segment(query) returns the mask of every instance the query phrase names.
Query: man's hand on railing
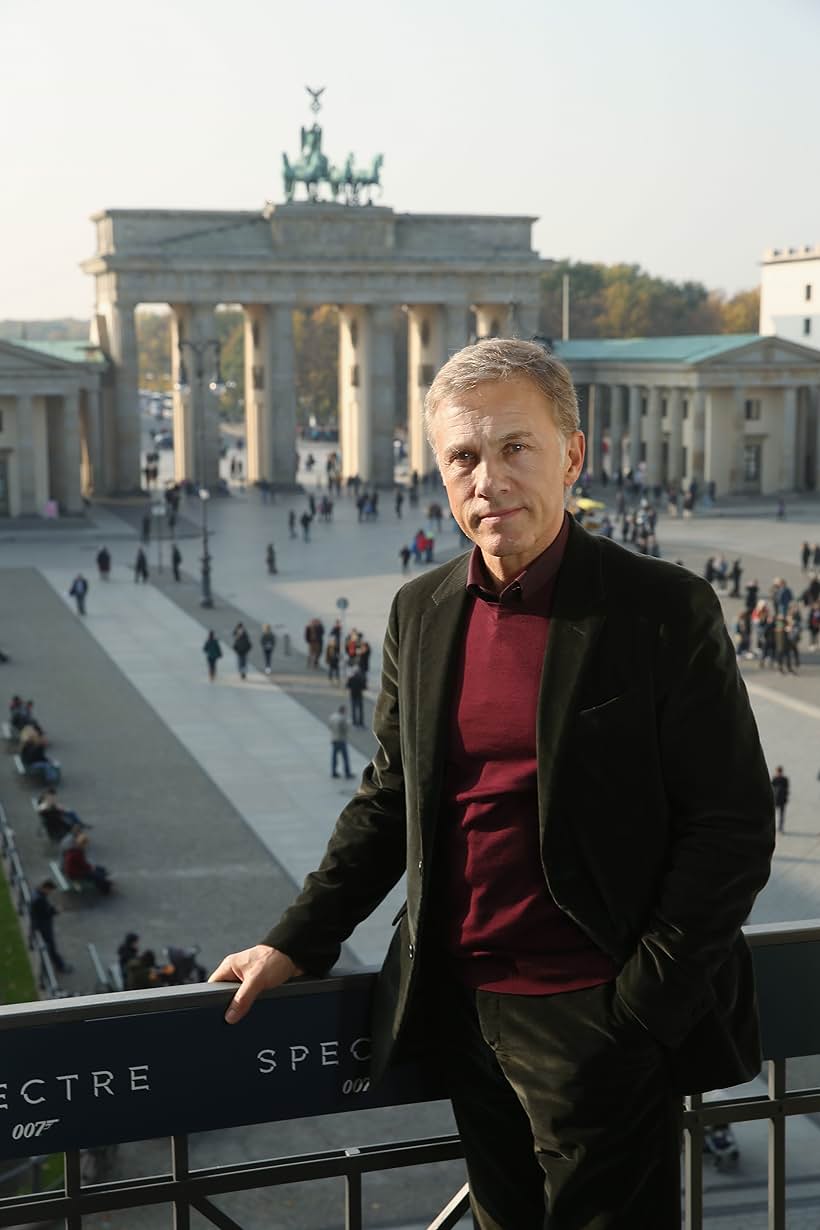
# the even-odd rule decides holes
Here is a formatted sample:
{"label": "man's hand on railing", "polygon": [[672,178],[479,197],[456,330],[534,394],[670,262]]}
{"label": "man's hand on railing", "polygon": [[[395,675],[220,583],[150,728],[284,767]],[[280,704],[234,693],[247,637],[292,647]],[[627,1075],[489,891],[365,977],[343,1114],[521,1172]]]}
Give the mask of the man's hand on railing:
{"label": "man's hand on railing", "polygon": [[226,956],[209,978],[209,982],[240,981],[242,985],[237,991],[225,1014],[225,1020],[230,1024],[236,1023],[244,1017],[262,991],[277,987],[303,972],[286,954],[267,945],[260,944],[243,951]]}

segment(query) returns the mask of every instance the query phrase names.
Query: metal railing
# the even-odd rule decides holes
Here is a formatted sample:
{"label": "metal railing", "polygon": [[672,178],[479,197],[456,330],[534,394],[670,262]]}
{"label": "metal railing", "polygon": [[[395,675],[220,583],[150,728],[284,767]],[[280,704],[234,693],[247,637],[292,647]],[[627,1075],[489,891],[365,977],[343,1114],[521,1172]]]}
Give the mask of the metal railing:
{"label": "metal railing", "polygon": [[[66,1230],[81,1230],[84,1217],[97,1213],[157,1204],[170,1205],[175,1230],[188,1230],[192,1209],[221,1230],[241,1230],[239,1224],[212,1203],[215,1196],[328,1177],[343,1179],[345,1230],[360,1230],[362,1223],[362,1177],[371,1172],[454,1160],[463,1153],[456,1135],[192,1169],[189,1162],[189,1133],[339,1111],[339,1085],[369,1087],[365,1076],[330,1085],[300,1088],[297,1095],[311,1104],[294,1112],[294,1095],[286,1093],[274,1107],[266,1096],[263,1115],[249,1109],[245,1119],[221,1101],[218,1089],[207,1122],[188,1123],[185,1093],[170,1090],[166,1116],[158,1129],[124,1135],[83,1126],[91,1135],[64,1148],[64,1190],[0,1199],[0,1228],[27,1222],[63,1219]],[[786,1059],[820,1053],[820,919],[809,922],[746,927],[756,966],[768,1087],[765,1093],[705,1102],[700,1095],[686,1099],[684,1114],[684,1224],[687,1230],[702,1230],[704,1222],[703,1148],[706,1129],[716,1123],[768,1122],[767,1224],[770,1230],[786,1230],[786,1122],[789,1117],[820,1113],[820,1088],[789,1090],[786,1083]],[[93,1026],[94,1056],[110,1027],[114,1045],[125,1047],[123,1032],[131,1021],[145,1040],[152,1024],[163,1046],[184,1060],[193,1040],[215,1026],[233,992],[229,986],[207,985],[82,997],[0,1008],[0,1040],[37,1036],[43,1055],[53,1052],[78,1056],[77,1035],[61,1037],[59,1030]],[[316,1018],[355,1019],[364,1030],[373,974],[358,974],[314,983],[294,983],[263,996],[238,1035],[212,1034],[229,1063],[235,1039],[257,1025],[264,1039],[294,1012],[301,1028]],[[124,1140],[162,1137],[170,1139],[170,1170],[151,1177],[108,1180],[101,1165],[92,1168],[96,1181],[88,1182],[80,1145],[92,1145],[102,1159],[107,1145]],[[444,1095],[434,1082],[402,1081],[386,1083],[380,1099],[367,1105],[406,1105]],[[430,1230],[447,1230],[457,1224],[469,1205],[464,1187],[431,1223]],[[24,903],[13,843],[0,827],[0,842],[18,902]],[[290,1066],[295,1072],[308,1055],[308,1045],[292,1044]],[[49,1069],[38,1057],[38,1078]],[[106,1066],[106,1059],[95,1059],[91,1066]],[[343,1109],[357,1109],[353,1099]]]}
{"label": "metal railing", "polygon": [[5,810],[0,803],[0,855],[4,866],[11,899],[21,923],[21,927],[29,949],[32,954],[37,983],[41,993],[50,998],[58,998],[64,994],[59,982],[51,957],[41,936],[32,926],[30,912],[32,894],[15,843],[13,829],[9,826]]}

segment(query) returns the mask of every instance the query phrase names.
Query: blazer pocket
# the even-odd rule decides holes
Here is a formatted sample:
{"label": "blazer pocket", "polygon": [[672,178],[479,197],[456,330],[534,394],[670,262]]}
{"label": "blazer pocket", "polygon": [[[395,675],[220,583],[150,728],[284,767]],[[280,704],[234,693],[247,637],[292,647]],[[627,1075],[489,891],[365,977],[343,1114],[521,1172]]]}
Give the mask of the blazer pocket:
{"label": "blazer pocket", "polygon": [[610,698],[599,704],[582,709],[578,711],[577,717],[583,721],[594,723],[600,720],[609,721],[611,717],[618,719],[630,705],[634,698],[632,692],[626,692]]}

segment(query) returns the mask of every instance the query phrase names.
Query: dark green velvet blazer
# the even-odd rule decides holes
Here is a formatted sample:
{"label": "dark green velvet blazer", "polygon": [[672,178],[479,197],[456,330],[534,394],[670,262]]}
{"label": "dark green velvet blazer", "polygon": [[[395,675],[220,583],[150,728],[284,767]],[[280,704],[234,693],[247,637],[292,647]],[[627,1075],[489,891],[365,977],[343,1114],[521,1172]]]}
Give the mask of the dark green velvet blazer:
{"label": "dark green velvet blazer", "polygon": [[[539,812],[543,871],[554,899],[618,965],[617,992],[626,1008],[667,1048],[675,1089],[691,1093],[747,1080],[760,1069],[759,1037],[751,959],[740,929],[768,875],[774,840],[773,797],[755,723],[717,598],[709,584],[679,566],[638,556],[573,524],[556,584],[548,645],[542,667],[537,727]],[[427,921],[454,670],[468,600],[465,588],[468,556],[464,555],[403,586],[393,601],[384,647],[382,685],[373,720],[378,749],[355,795],[338,819],[325,856],[281,921],[265,938],[309,972],[322,975],[337,961],[341,944],[407,871],[407,907],[399,920],[378,982],[374,1008],[374,1071],[378,1075],[397,1048],[413,1053],[418,1021],[436,1008],[424,989],[437,939]]]}

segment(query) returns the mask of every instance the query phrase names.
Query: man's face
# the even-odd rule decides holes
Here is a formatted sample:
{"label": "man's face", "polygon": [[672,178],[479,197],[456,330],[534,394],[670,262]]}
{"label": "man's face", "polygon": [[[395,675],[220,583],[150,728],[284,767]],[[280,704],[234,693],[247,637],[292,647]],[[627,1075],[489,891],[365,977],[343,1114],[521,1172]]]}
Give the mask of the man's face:
{"label": "man's face", "polygon": [[433,420],[434,446],[453,515],[464,533],[480,548],[487,569],[501,585],[512,579],[553,541],[560,529],[564,513],[564,491],[576,481],[584,459],[584,436],[576,431],[563,443],[549,403],[532,381],[519,377],[510,380],[487,382],[438,406]]}

